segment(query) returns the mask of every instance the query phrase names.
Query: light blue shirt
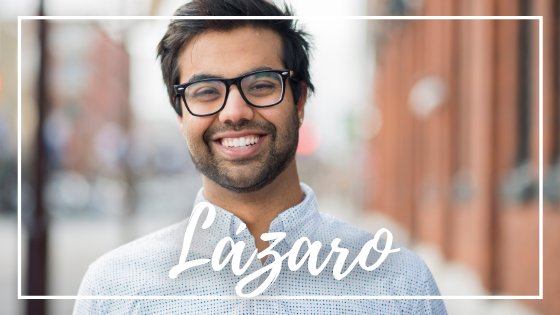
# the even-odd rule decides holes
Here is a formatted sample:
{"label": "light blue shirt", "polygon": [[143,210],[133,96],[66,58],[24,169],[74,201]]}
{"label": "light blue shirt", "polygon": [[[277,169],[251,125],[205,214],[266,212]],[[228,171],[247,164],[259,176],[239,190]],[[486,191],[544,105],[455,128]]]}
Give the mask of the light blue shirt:
{"label": "light blue shirt", "polygon": [[[310,274],[305,264],[297,271],[289,270],[284,262],[280,276],[256,299],[213,299],[181,300],[143,299],[77,300],[74,309],[74,314],[415,314],[447,314],[442,300],[413,299],[269,299],[265,297],[299,296],[438,296],[439,292],[430,271],[420,258],[402,246],[400,251],[389,255],[376,270],[366,271],[357,265],[344,279],[335,280],[332,272],[335,259],[331,259],[325,270],[316,276]],[[108,252],[91,264],[80,286],[79,295],[128,296],[236,296],[235,287],[242,278],[262,268],[263,264],[256,257],[251,263],[246,273],[240,276],[233,275],[230,264],[220,271],[215,271],[207,264],[187,269],[174,279],[169,278],[169,269],[178,264],[188,220],[184,220]],[[302,237],[323,243],[318,262],[323,262],[330,250],[331,241],[336,238],[342,239],[339,246],[350,250],[345,266],[351,263],[366,242],[372,239],[373,235],[318,211],[318,204],[313,192],[307,185],[301,184],[305,197],[301,203],[282,212],[271,224],[269,232],[285,232],[287,237],[274,248],[281,256],[290,250],[295,241]],[[236,235],[242,221],[227,210],[216,207],[216,217],[209,229],[201,229],[201,218],[190,248],[189,259],[211,258],[217,242],[228,235],[234,242],[243,241],[246,245],[243,255],[242,263],[247,261],[255,249],[254,239],[247,229]],[[242,292],[251,291],[260,284],[253,280]],[[201,189],[196,202],[204,200]],[[368,261],[375,261],[375,254],[368,255]],[[269,273],[265,273],[259,281],[264,280]],[[264,264],[270,263],[270,257]],[[400,247],[394,243],[393,248]]]}

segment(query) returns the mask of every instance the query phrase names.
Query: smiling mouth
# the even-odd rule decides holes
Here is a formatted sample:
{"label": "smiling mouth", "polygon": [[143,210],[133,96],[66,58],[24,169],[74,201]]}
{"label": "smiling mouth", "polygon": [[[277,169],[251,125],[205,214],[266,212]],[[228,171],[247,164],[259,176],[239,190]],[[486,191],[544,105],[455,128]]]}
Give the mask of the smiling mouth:
{"label": "smiling mouth", "polygon": [[258,143],[261,137],[262,136],[256,135],[248,135],[250,136],[246,136],[234,138],[224,138],[220,139],[219,143],[223,146],[229,148],[242,148],[249,147],[253,146]]}

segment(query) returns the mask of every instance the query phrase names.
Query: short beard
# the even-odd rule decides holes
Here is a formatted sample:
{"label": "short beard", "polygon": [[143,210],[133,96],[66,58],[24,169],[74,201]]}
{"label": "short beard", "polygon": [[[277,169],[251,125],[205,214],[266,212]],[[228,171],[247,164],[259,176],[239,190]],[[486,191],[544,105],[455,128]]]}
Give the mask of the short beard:
{"label": "short beard", "polygon": [[[279,140],[276,127],[270,123],[263,124],[259,123],[257,129],[266,131],[271,138],[272,147],[265,160],[262,161],[261,170],[252,180],[243,183],[231,177],[226,170],[219,168],[209,145],[209,137],[206,133],[204,137],[206,147],[198,149],[206,151],[204,156],[195,157],[189,149],[192,160],[196,168],[205,176],[227,190],[238,193],[248,193],[260,190],[272,182],[285,170],[295,157],[296,152],[299,139],[298,126],[299,126],[297,112],[294,110],[288,126],[288,132]],[[249,122],[242,122],[237,125],[230,125],[228,130],[239,130],[248,128]]]}

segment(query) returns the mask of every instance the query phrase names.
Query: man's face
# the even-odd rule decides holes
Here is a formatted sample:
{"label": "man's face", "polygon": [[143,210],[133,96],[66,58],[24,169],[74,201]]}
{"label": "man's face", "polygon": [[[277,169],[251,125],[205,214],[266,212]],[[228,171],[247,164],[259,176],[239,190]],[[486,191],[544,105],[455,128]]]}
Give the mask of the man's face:
{"label": "man's face", "polygon": [[[258,190],[271,182],[287,167],[294,157],[298,141],[298,115],[303,114],[303,100],[296,107],[289,85],[286,81],[286,91],[282,102],[276,106],[265,108],[253,108],[245,102],[236,86],[232,84],[224,109],[218,113],[207,117],[195,117],[188,112],[183,104],[182,128],[194,164],[201,173],[224,188],[237,192],[250,192]],[[250,27],[245,27],[224,32],[212,31],[201,34],[190,41],[183,49],[179,57],[180,83],[188,82],[194,75],[208,75],[219,78],[233,78],[261,68],[280,69],[286,68],[281,60],[282,45],[280,36],[269,30]]]}

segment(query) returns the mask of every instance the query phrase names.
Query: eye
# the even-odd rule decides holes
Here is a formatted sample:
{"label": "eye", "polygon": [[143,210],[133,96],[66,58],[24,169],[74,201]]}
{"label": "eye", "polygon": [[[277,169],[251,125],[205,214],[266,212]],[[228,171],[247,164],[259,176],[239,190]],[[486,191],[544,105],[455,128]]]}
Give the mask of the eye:
{"label": "eye", "polygon": [[257,82],[256,82],[250,86],[250,90],[256,92],[270,90],[276,88],[276,84],[272,83],[274,82],[269,82],[262,80]]}
{"label": "eye", "polygon": [[193,93],[193,96],[196,97],[206,97],[219,94],[219,93],[220,92],[213,88],[201,88],[203,89],[199,89]]}
{"label": "eye", "polygon": [[211,88],[201,88],[203,89],[198,89],[194,91],[188,95],[188,98],[197,101],[212,101],[220,97],[220,93],[218,90]]}
{"label": "eye", "polygon": [[185,96],[188,102],[190,100],[193,101],[202,102],[213,101],[222,97],[223,93],[223,88],[220,82],[207,81],[209,82],[202,82],[194,84],[188,87],[185,92]]}
{"label": "eye", "polygon": [[274,77],[260,77],[258,78],[254,78],[246,81],[243,87],[245,93],[254,96],[266,96],[270,94],[281,90],[281,81]]}

